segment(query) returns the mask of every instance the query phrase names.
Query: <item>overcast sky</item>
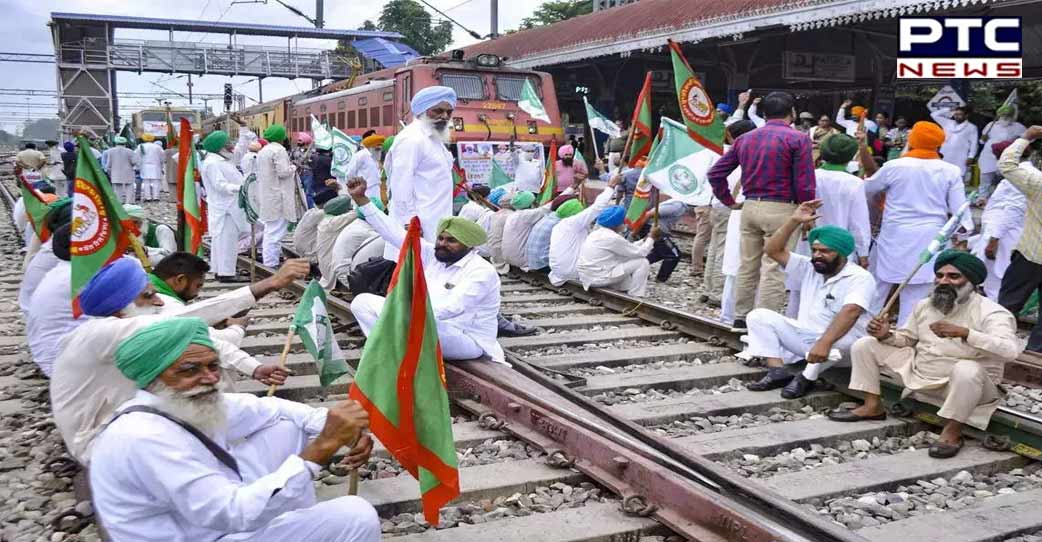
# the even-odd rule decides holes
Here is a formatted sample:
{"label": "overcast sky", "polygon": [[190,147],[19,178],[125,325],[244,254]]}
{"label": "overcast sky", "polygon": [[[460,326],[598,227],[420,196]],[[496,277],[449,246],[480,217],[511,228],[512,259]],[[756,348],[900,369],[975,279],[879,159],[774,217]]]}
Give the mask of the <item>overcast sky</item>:
{"label": "overcast sky", "polygon": [[[3,16],[0,20],[0,35],[5,36],[4,52],[54,53],[48,22],[51,12],[95,13],[197,20],[309,26],[308,22],[270,0],[266,3],[232,4],[232,0],[182,0],[168,1],[108,0],[2,0]],[[1,88],[55,90],[56,74],[53,64],[12,63],[2,62],[0,66]],[[377,20],[384,1],[325,0],[325,24],[326,28],[351,29],[359,27],[366,19]],[[489,0],[427,0],[433,5],[469,28],[483,35],[490,32]],[[45,117],[57,101],[51,98],[30,98],[30,103],[40,105],[27,107],[25,96],[0,95],[0,127],[11,132],[24,121],[28,109],[34,117]],[[156,84],[187,95],[186,77],[167,74],[118,72],[118,91],[131,92],[153,92],[161,90]],[[198,93],[220,93],[227,81],[239,86],[235,90],[254,99],[258,97],[257,82],[244,84],[253,78],[210,75],[193,79],[193,90]],[[514,28],[540,4],[542,0],[510,0],[499,2],[500,32]],[[264,99],[269,100],[310,88],[310,81],[271,78],[264,81]],[[167,32],[125,30],[116,32],[116,39],[167,39]],[[223,42],[227,37],[219,34],[175,33],[174,40]],[[284,0],[312,17],[315,10],[314,0]],[[248,36],[239,38],[239,44],[285,44],[282,38],[272,40]],[[453,46],[464,46],[476,41],[456,26]],[[320,40],[300,40],[300,47],[333,48],[336,42]],[[145,106],[145,101],[123,100],[121,105]]]}

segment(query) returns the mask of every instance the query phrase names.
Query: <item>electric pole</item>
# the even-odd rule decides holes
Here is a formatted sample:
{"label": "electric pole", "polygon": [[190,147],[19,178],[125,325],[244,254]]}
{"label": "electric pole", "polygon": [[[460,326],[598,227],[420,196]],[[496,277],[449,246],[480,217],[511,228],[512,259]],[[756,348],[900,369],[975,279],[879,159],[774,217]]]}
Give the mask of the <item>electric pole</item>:
{"label": "electric pole", "polygon": [[499,36],[498,29],[498,0],[490,0],[490,12],[491,16],[490,29],[490,38],[495,39]]}

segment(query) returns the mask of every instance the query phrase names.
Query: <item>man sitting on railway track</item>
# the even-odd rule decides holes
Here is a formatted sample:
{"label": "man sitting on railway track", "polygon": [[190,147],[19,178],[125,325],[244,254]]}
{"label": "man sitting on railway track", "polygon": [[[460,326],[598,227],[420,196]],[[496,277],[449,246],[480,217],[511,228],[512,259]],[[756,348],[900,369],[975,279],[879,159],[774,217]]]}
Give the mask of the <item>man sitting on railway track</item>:
{"label": "man sitting on railway track", "polygon": [[597,219],[598,228],[591,232],[582,245],[576,267],[579,278],[584,288],[603,287],[623,290],[630,295],[640,297],[645,295],[650,266],[648,256],[662,231],[656,227],[652,228],[648,236],[638,242],[631,242],[621,235],[626,228],[624,221],[626,210],[621,206],[612,206],[601,212]]}
{"label": "man sitting on railway track", "polygon": [[[89,463],[91,442],[117,406],[134,395],[133,383],[123,378],[114,365],[114,354],[119,343],[141,328],[171,316],[158,314],[162,303],[138,261],[128,258],[121,258],[103,268],[93,277],[79,294],[79,303],[85,315],[93,317],[62,340],[50,384],[50,394],[55,422],[71,455],[84,464]],[[256,283],[204,301],[187,305],[176,315],[201,317],[211,325],[226,321],[233,315],[250,308],[262,297],[306,276],[308,267],[304,260],[289,260],[275,275]],[[266,384],[283,383],[289,372],[272,364],[263,365],[230,343],[218,339],[214,341],[224,366],[232,367]]]}
{"label": "man sitting on railway track", "polygon": [[[30,312],[30,300],[45,275],[58,264],[59,260],[53,251],[53,238],[39,244],[38,250],[28,261],[23,270],[23,279],[19,289],[19,306],[25,316]],[[55,232],[59,228],[71,222],[72,198],[66,197],[54,201],[48,204],[49,209],[44,216],[44,221],[49,231]]]}
{"label": "man sitting on railway track", "polygon": [[174,230],[168,225],[154,222],[149,219],[147,212],[143,207],[135,204],[125,204],[124,209],[132,220],[136,224],[139,231],[138,240],[148,257],[150,262],[153,266],[157,264],[164,258],[177,251],[177,243]]}
{"label": "man sitting on railway track", "polygon": [[357,218],[357,213],[351,209],[351,199],[347,196],[339,196],[326,203],[324,207],[324,218],[318,223],[316,238],[316,251],[321,278],[321,285],[328,290],[334,285],[333,267],[335,263],[333,259],[333,249],[339,234]]}
{"label": "man sitting on railway track", "polygon": [[[432,309],[436,319],[443,357],[447,360],[461,360],[474,359],[486,355],[496,362],[505,362],[504,353],[496,339],[498,327],[497,320],[500,304],[500,279],[492,265],[480,257],[473,249],[485,243],[487,235],[483,229],[474,222],[457,217],[446,217],[438,224],[436,244],[422,240],[421,247],[423,265]],[[392,218],[380,212],[365,194],[366,184],[362,178],[348,180],[348,190],[366,220],[388,245],[400,250],[406,231]],[[351,309],[363,332],[367,334],[375,324],[385,301],[384,297],[371,294],[360,294],[351,302]]]}
{"label": "man sitting on railway track", "polygon": [[115,367],[137,390],[97,438],[90,479],[94,502],[102,524],[114,542],[134,542],[162,537],[179,540],[351,542],[377,542],[380,538],[380,521],[372,505],[357,496],[345,496],[318,503],[312,480],[343,446],[352,446],[342,463],[350,469],[367,463],[373,440],[362,433],[368,426],[368,415],[356,401],[344,401],[326,410],[276,398],[224,392],[217,349],[209,336],[206,323],[198,318],[172,318],[147,326],[120,343],[115,354]]}
{"label": "man sitting on railway track", "polygon": [[59,344],[62,338],[74,330],[86,320],[73,318],[71,293],[70,234],[71,225],[65,224],[51,235],[52,251],[58,260],[55,266],[45,274],[30,299],[29,306],[30,310],[26,319],[26,335],[33,361],[48,378],[52,374],[54,361],[59,352]]}
{"label": "man sitting on railway track", "polygon": [[563,219],[552,228],[550,239],[549,260],[550,271],[548,279],[555,286],[561,286],[569,280],[578,280],[576,266],[581,248],[589,233],[591,225],[601,212],[609,207],[617,186],[622,182],[622,175],[616,174],[608,183],[603,192],[597,196],[591,206]]}
{"label": "man sitting on railway track", "polygon": [[[174,252],[155,265],[152,272],[148,277],[150,282],[155,289],[156,295],[164,302],[155,313],[162,315],[176,315],[184,311],[185,305],[198,297],[205,283],[206,275],[210,268],[204,259],[187,252]],[[238,346],[245,336],[245,321],[240,325],[230,324],[219,330],[213,330],[214,337]]]}
{"label": "man sitting on railway track", "polygon": [[[798,317],[794,320],[766,308],[755,309],[748,314],[748,355],[767,358],[768,374],[759,381],[748,386],[751,391],[763,391],[783,387],[782,396],[790,399],[804,396],[814,387],[814,383],[824,370],[849,357],[849,350],[856,340],[863,337],[870,317],[868,313],[875,294],[875,283],[870,273],[849,259],[857,244],[849,230],[833,225],[820,226],[810,231],[808,238],[811,253],[810,257],[789,251],[787,242],[802,225],[813,223],[822,204],[820,199],[800,204],[788,220],[771,237],[765,247],[765,254],[782,267],[790,283],[799,284],[800,298]],[[794,377],[782,366],[802,359],[808,362],[804,371]]]}
{"label": "man sitting on railway track", "polygon": [[885,419],[886,415],[880,400],[880,372],[905,386],[905,394],[940,407],[937,415],[948,420],[938,439],[929,450],[930,457],[947,458],[955,456],[963,446],[962,431],[963,423],[981,430],[986,429],[1002,395],[996,385],[1001,382],[1005,362],[1014,361],[1023,349],[1023,342],[1016,336],[1017,324],[1011,312],[977,292],[987,273],[984,263],[970,253],[948,249],[937,256],[933,267],[935,275],[933,293],[917,304],[904,326],[892,332],[888,314],[871,320],[867,328],[868,335],[855,342],[851,352],[853,368],[849,388],[864,393],[864,405],[851,410],[837,410],[829,414],[830,419],[843,422]]}

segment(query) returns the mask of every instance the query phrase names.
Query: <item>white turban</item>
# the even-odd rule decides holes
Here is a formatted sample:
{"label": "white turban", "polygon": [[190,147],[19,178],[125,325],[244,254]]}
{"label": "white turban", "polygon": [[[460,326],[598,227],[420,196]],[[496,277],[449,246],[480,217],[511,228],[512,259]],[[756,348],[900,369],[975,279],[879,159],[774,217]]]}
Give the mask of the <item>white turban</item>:
{"label": "white turban", "polygon": [[431,86],[423,89],[416,93],[411,102],[411,110],[414,116],[418,116],[424,113],[439,103],[448,102],[454,109],[458,100],[455,92],[452,88],[443,86]]}

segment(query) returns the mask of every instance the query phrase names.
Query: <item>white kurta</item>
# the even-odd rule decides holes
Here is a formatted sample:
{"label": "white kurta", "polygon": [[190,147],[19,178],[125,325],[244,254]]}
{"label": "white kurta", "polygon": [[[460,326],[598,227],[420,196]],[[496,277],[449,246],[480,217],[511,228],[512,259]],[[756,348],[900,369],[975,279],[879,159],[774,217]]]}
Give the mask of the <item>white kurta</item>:
{"label": "white kurta", "polygon": [[18,198],[12,211],[12,217],[15,223],[17,230],[22,233],[24,245],[27,249],[32,243],[33,239],[36,235],[25,208],[25,203],[22,198]]}
{"label": "white kurta", "polygon": [[252,174],[256,173],[257,152],[252,151],[248,151],[243,154],[242,158],[239,163],[239,166],[244,178],[248,178]]}
{"label": "white kurta", "polygon": [[[858,120],[854,119],[848,119],[846,115],[846,108],[842,107],[837,110],[836,123],[844,128],[846,134],[856,138],[857,132]],[[865,119],[865,125],[866,131],[878,133],[878,124],[869,119]]]}
{"label": "white kurta", "polygon": [[[164,224],[156,224],[156,237],[157,247],[143,246],[150,262],[153,266],[159,263],[165,257],[177,251],[177,244],[174,231],[171,227]],[[145,232],[142,232],[141,240],[143,245]]]}
{"label": "white kurta", "polygon": [[148,142],[140,145],[139,150],[141,155],[140,164],[141,177],[144,179],[162,179],[165,175],[165,169],[164,165],[166,160],[164,149],[159,144],[152,142]]}
{"label": "white kurta", "polygon": [[982,174],[997,172],[997,158],[991,148],[993,144],[1009,140],[1013,140],[1019,137],[1026,131],[1026,127],[1022,124],[1013,120],[1004,120],[998,119],[987,124],[981,133],[983,144],[978,160],[978,164]]}
{"label": "white kurta", "polygon": [[[494,268],[473,251],[460,260],[448,266],[435,258],[433,244],[423,240],[421,244],[421,253],[431,306],[439,328],[447,326],[470,338],[494,361],[505,362],[504,352],[497,341],[500,300],[500,279]],[[405,230],[371,203],[361,209],[371,227],[385,240],[387,246],[398,253],[405,236]]]}
{"label": "white kurta", "polygon": [[317,229],[319,224],[325,215],[322,209],[315,207],[306,211],[298,223],[293,233],[293,243],[294,249],[299,257],[308,259],[313,262],[317,262],[316,246],[317,238]]}
{"label": "white kurta", "polygon": [[335,262],[333,255],[334,246],[339,235],[345,228],[357,219],[357,214],[354,210],[342,215],[334,216],[326,215],[318,225],[316,239],[316,252],[321,278],[321,286],[328,290],[335,284],[333,269]]}
{"label": "white kurta", "polygon": [[[222,398],[227,414],[227,428],[211,436],[212,441],[235,457],[241,477],[223,463],[198,439],[176,423],[153,413],[133,412],[120,416],[97,438],[97,456],[90,470],[94,505],[113,542],[156,540],[184,542],[223,540],[265,542],[296,539],[317,542],[376,542],[379,538],[379,522],[373,509],[357,497],[339,497],[340,506],[317,505],[312,476],[320,467],[299,457],[303,447],[323,429],[327,410],[275,398],[259,398],[245,394],[224,394]],[[140,405],[162,408],[157,396],[140,390],[119,409]]]}
{"label": "white kurta", "polygon": [[822,205],[818,210],[819,218],[815,225],[835,225],[846,229],[854,236],[857,256],[868,256],[871,243],[871,229],[864,181],[844,171],[834,171],[819,168],[815,171],[816,183],[816,198],[822,200]]}
{"label": "white kurta", "polygon": [[[388,214],[393,221],[406,227],[413,216],[419,216],[424,239],[432,243],[436,240],[436,228],[441,219],[453,215],[453,195],[452,156],[446,148],[444,142],[435,134],[429,133],[419,120],[415,120],[397,135],[385,161],[390,199]],[[385,258],[396,261],[398,251],[388,246],[385,250]]]}
{"label": "white kurta", "polygon": [[231,161],[217,153],[209,153],[202,164],[201,175],[207,198],[207,214],[208,228],[212,241],[210,253],[211,272],[219,276],[234,276],[236,272],[236,261],[240,234],[250,231],[244,211],[238,206],[238,194],[244,180],[243,176]]}
{"label": "white kurta", "polygon": [[363,147],[353,155],[348,165],[347,173],[345,177],[347,179],[358,177],[365,179],[367,187],[365,194],[371,199],[378,199],[380,196],[380,170],[379,165],[368,148]]}
{"label": "white kurta", "polygon": [[548,204],[532,209],[512,212],[507,218],[504,227],[502,239],[502,256],[508,264],[521,268],[527,267],[527,244],[529,236],[536,223],[551,212]]}
{"label": "white kurta", "polygon": [[543,169],[538,160],[527,160],[521,157],[515,170],[515,182],[517,189],[537,193],[542,184],[543,176]]}
{"label": "white kurta", "polygon": [[71,262],[59,260],[55,266],[44,277],[31,298],[30,304],[32,308],[26,322],[26,331],[28,343],[33,360],[48,377],[52,375],[54,361],[59,352],[59,344],[62,338],[73,331],[84,322],[86,318],[74,319],[72,313],[71,290]]}
{"label": "white kurta", "polygon": [[[356,262],[355,257],[362,247],[375,242],[380,237],[365,220],[357,219],[349,224],[339,232],[333,245],[331,260],[331,280],[326,287],[326,275],[323,273],[323,284],[327,289],[335,286],[335,281],[339,281],[346,285],[348,277],[356,265],[362,261]],[[381,250],[377,255],[383,254]]]}
{"label": "white kurta", "polygon": [[51,239],[41,245],[39,251],[33,256],[25,270],[22,282],[20,286],[18,300],[23,315],[28,315],[31,311],[31,298],[46,274],[56,266],[60,260],[53,252]]}
{"label": "white kurta", "polygon": [[107,157],[106,166],[112,184],[133,184],[136,179],[135,170],[139,167],[140,161],[140,154],[124,146],[116,146],[105,151],[104,155]]}
{"label": "white kurta", "polygon": [[952,119],[952,111],[947,110],[932,111],[931,116],[937,124],[941,126],[945,133],[945,141],[939,151],[944,161],[960,168],[960,174],[965,174],[967,166],[967,160],[976,158],[979,139],[977,126],[968,121],[957,123]]}
{"label": "white kurta", "polygon": [[[115,352],[121,342],[139,330],[169,316],[150,315],[131,318],[108,317],[89,319],[61,341],[50,384],[50,394],[55,422],[70,453],[81,463],[89,462],[91,445],[98,432],[120,404],[132,397],[136,391],[134,383],[123,376],[114,363]],[[212,325],[253,306],[256,302],[248,286],[200,302],[186,305],[178,316],[193,316],[202,318]],[[247,375],[251,375],[260,363],[230,343],[212,336],[223,366],[230,366]]]}
{"label": "white kurta", "polygon": [[[871,270],[877,281],[893,284],[900,284],[916,266],[920,254],[929,244],[949,218],[965,201],[965,190],[961,172],[953,165],[941,160],[903,157],[888,161],[865,183],[865,189],[870,201],[882,194],[886,195],[882,225],[872,256]],[[924,284],[933,282],[932,260],[922,266],[909,284]],[[973,232],[974,226],[971,214],[967,212],[961,224],[969,232]]]}
{"label": "white kurta", "polygon": [[485,215],[489,215],[493,212],[483,205],[473,201],[468,201],[460,210],[458,217],[465,218],[481,225],[483,218],[485,223],[483,226],[487,232],[487,226],[488,220]]}
{"label": "white kurta", "polygon": [[584,288],[589,289],[591,285],[610,282],[620,277],[620,270],[631,260],[645,260],[654,245],[654,240],[649,236],[637,242],[631,242],[613,230],[602,227],[596,227],[586,238],[582,245],[577,262],[576,268],[580,281]]}
{"label": "white kurta", "polygon": [[[60,147],[56,146],[48,149],[48,166],[44,172],[52,182],[63,181],[67,180],[64,172],[63,161],[61,157],[62,151]],[[65,190],[62,186],[56,186],[58,193],[63,194]]]}
{"label": "white kurta", "polygon": [[[1003,180],[997,187],[991,196],[981,216],[981,231],[971,251],[984,262],[989,272],[983,285],[986,296],[997,301],[1003,275],[1011,262],[1012,253],[1019,242],[1023,231],[1027,205],[1027,197],[1008,181]],[[991,238],[999,239],[994,261],[986,257],[985,250]],[[1034,167],[1028,162],[1023,162],[1020,167]]]}
{"label": "white kurta", "polygon": [[264,222],[276,221],[282,219],[292,222],[297,221],[297,208],[299,193],[295,176],[296,168],[291,162],[288,154],[284,147],[278,143],[271,142],[259,151],[257,157],[257,177],[260,199],[259,219]]}
{"label": "white kurta", "polygon": [[576,267],[580,250],[589,233],[591,225],[600,213],[610,205],[615,191],[615,187],[607,187],[596,198],[590,206],[575,215],[561,220],[552,230],[550,240],[550,249],[549,254],[550,268],[549,279],[554,286],[562,286],[566,281],[579,279]]}

